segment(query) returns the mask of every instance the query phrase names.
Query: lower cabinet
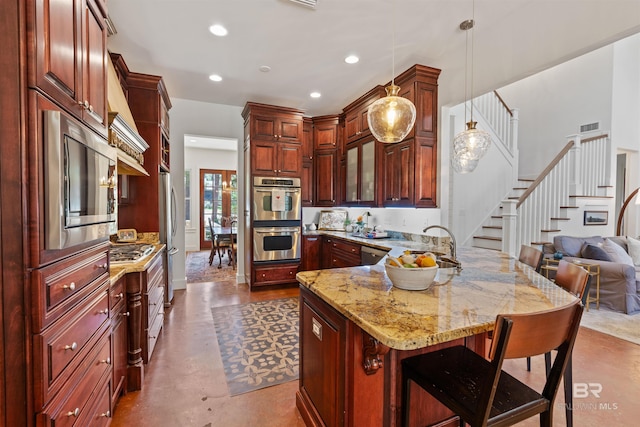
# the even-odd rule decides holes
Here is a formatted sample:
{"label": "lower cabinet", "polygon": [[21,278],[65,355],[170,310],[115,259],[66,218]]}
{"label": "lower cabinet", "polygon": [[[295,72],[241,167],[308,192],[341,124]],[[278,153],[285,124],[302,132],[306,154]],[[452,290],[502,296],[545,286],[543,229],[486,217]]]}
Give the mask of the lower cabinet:
{"label": "lower cabinet", "polygon": [[318,270],[322,268],[322,236],[316,235],[306,235],[302,237],[302,261],[300,269],[302,271]]}
{"label": "lower cabinet", "polygon": [[254,274],[252,287],[257,287],[282,284],[288,284],[297,283],[296,274],[300,266],[300,263],[288,263],[284,264],[254,264],[253,273]]}
{"label": "lower cabinet", "polygon": [[345,412],[345,386],[344,382],[346,375],[346,319],[305,288],[300,287],[300,349],[301,353],[299,398],[310,402],[317,412],[314,416],[319,416],[323,424],[315,423],[312,425],[341,426],[345,424],[344,416]]}
{"label": "lower cabinet", "polygon": [[332,268],[351,267],[361,265],[361,245],[353,242],[331,236],[323,236],[322,245],[322,268],[325,269]]}

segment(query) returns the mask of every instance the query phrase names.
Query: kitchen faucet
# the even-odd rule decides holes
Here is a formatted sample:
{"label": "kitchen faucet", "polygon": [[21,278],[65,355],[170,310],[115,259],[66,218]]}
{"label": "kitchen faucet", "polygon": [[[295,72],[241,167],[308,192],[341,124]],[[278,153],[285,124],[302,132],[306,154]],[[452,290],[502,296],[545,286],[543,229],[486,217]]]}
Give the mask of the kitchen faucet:
{"label": "kitchen faucet", "polygon": [[439,225],[428,226],[423,229],[423,233],[430,229],[434,228],[438,228],[443,230],[447,232],[451,238],[450,246],[451,254],[451,259],[443,258],[441,257],[442,260],[448,261],[455,265],[458,272],[462,270],[461,263],[457,260],[456,255],[456,241],[455,237],[451,231],[447,228],[443,226]]}

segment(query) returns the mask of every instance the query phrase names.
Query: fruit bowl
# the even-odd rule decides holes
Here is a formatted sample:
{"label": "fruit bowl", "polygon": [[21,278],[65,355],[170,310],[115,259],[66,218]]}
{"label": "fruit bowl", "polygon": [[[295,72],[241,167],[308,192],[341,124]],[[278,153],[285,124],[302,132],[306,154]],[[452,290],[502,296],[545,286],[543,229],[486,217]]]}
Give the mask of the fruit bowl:
{"label": "fruit bowl", "polygon": [[409,290],[425,290],[431,288],[438,270],[438,266],[428,267],[409,268],[394,266],[387,263],[385,265],[386,273],[394,286],[400,289]]}

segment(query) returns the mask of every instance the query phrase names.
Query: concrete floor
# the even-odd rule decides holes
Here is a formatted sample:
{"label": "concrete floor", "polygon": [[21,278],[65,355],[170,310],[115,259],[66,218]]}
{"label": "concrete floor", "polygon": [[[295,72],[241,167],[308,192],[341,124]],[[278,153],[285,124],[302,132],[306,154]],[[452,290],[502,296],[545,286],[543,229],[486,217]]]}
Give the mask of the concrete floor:
{"label": "concrete floor", "polygon": [[[294,404],[298,382],[294,381],[233,397],[228,395],[210,310],[212,306],[229,305],[298,295],[297,288],[249,292],[246,285],[229,282],[189,284],[186,290],[176,292],[173,306],[167,313],[163,330],[150,363],[146,366],[143,390],[123,395],[115,409],[112,427],[133,426],[176,427],[180,426],[247,427],[288,427],[305,426]],[[640,406],[636,403],[640,392],[640,346],[581,327],[574,352],[574,385],[580,388],[574,398],[574,427],[617,426],[636,426],[640,417]],[[535,386],[543,381],[544,365],[542,356],[532,359],[532,372],[527,372],[524,360],[507,361],[505,367],[511,374]],[[564,401],[560,390],[555,406],[554,425],[565,426]],[[519,424],[521,426],[538,426],[536,417]],[[602,390],[595,397],[601,384]]]}

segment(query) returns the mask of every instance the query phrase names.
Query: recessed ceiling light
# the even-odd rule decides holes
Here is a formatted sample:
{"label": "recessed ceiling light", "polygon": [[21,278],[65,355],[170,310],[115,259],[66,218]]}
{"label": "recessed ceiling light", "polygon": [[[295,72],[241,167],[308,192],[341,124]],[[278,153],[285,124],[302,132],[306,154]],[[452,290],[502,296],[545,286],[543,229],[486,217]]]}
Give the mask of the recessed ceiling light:
{"label": "recessed ceiling light", "polygon": [[216,74],[213,74],[209,76],[209,79],[215,82],[219,82],[222,81],[222,77]]}
{"label": "recessed ceiling light", "polygon": [[272,68],[266,65],[263,65],[259,67],[259,69],[261,72],[265,72],[265,73],[270,71],[271,69]]}
{"label": "recessed ceiling light", "polygon": [[359,62],[359,58],[357,56],[353,55],[349,55],[343,60],[347,63],[350,64],[354,64],[358,62]]}
{"label": "recessed ceiling light", "polygon": [[221,25],[217,24],[216,24],[209,27],[209,31],[213,34],[217,36],[226,36],[228,33],[227,29]]}
{"label": "recessed ceiling light", "polygon": [[321,93],[319,92],[311,92],[310,95],[310,97],[314,98],[318,98],[321,97]]}

